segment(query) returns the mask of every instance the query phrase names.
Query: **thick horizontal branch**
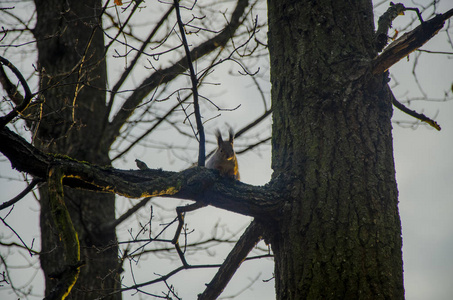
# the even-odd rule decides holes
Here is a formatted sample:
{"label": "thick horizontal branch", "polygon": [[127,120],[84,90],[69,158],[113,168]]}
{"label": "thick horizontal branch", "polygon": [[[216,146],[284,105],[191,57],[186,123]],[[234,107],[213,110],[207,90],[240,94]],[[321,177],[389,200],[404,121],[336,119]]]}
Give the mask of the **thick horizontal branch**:
{"label": "thick horizontal branch", "polygon": [[413,30],[405,34],[389,45],[382,53],[382,54],[376,57],[373,62],[373,74],[379,74],[384,72],[400,60],[419,48],[432,38],[444,26],[444,22],[453,15],[453,9],[452,9],[443,14],[440,14],[428,21],[424,22]]}
{"label": "thick horizontal branch", "polygon": [[47,180],[48,170],[56,166],[64,173],[64,185],[76,188],[116,194],[131,198],[153,197],[157,196],[178,198],[197,201],[233,212],[262,219],[271,220],[277,217],[282,203],[282,198],[278,192],[269,187],[258,187],[242,183],[229,178],[221,177],[216,171],[200,167],[191,168],[180,172],[174,172],[150,169],[146,170],[122,170],[109,167],[102,167],[79,161],[59,155],[47,154],[40,151],[16,134],[5,127],[0,133],[0,150],[11,162],[13,168]]}

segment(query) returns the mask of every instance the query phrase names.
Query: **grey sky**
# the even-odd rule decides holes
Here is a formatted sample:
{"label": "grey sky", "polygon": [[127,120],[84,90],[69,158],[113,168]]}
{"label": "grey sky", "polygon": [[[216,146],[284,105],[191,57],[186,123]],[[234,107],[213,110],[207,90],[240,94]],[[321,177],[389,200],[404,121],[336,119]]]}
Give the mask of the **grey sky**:
{"label": "grey sky", "polygon": [[[431,117],[435,116],[443,131],[438,132],[426,126],[420,126],[415,130],[395,124],[393,134],[401,219],[403,230],[403,246],[406,298],[410,300],[451,300],[453,293],[453,218],[453,110],[453,101],[443,102],[411,101],[410,107]],[[260,98],[251,86],[251,80],[240,77],[226,77],[219,71],[216,80],[221,82],[216,99],[233,107],[238,103],[243,104],[237,111],[222,114],[217,124],[230,124],[236,129],[250,120],[250,114],[260,114],[253,111],[255,102],[243,99]],[[417,72],[424,91],[430,98],[441,99],[448,90],[451,98],[451,86],[453,82],[453,55],[423,54],[418,63]],[[252,262],[245,262],[223,294],[227,296],[238,292],[259,273],[259,278],[253,287],[235,299],[275,299],[273,281],[266,283],[261,281],[272,277],[273,265],[271,261],[261,260]],[[18,203],[6,220],[17,231],[29,246],[35,237],[35,249],[39,249],[39,206],[31,196]],[[202,211],[189,214],[186,220],[198,233],[209,232],[219,220],[225,225],[225,236],[242,228],[249,222],[248,218],[206,207]],[[242,180],[251,184],[264,184],[270,179],[270,146],[264,146],[259,149],[238,157]],[[389,70],[394,78],[391,82],[395,96],[401,101],[422,95],[411,74],[416,54],[411,54],[409,61],[403,60]],[[189,167],[185,163],[176,160],[164,151],[151,150],[138,147],[136,151],[128,155],[126,160],[119,162],[114,166],[128,169],[135,168],[134,159],[139,158],[154,167],[177,170]],[[202,291],[204,284],[210,280],[214,271],[205,272],[191,271],[177,276],[172,281],[186,299],[193,299],[196,294]],[[136,271],[141,280],[145,282],[148,272],[157,272],[156,264],[164,270],[175,265],[170,260],[142,260]],[[0,202],[10,199],[26,186],[16,180],[0,179]],[[438,36],[421,49],[453,51],[446,46],[447,35],[443,31]],[[25,284],[35,271],[19,269],[11,271],[16,285]],[[11,171],[9,162],[0,154],[0,177],[20,178],[17,172]],[[190,256],[191,262],[201,262],[205,259],[221,262],[227,250],[213,249],[219,255],[214,258],[207,256]],[[34,259],[16,253],[7,257],[12,266],[23,265]],[[40,298],[42,291],[43,281],[40,271],[36,270],[38,274],[33,282],[33,290]],[[17,241],[4,225],[0,225],[0,241]],[[0,299],[16,299],[9,289],[0,286]],[[393,121],[415,121],[395,109]],[[118,230],[120,237],[127,237],[127,225]],[[448,1],[442,1],[440,12],[449,9]],[[179,204],[177,200],[161,200],[154,205],[162,203]],[[400,18],[401,24],[408,20],[410,13]],[[385,10],[386,4],[377,9],[377,15]],[[0,247],[1,254],[6,255],[8,251],[5,247]],[[149,211],[149,207],[140,213],[145,217]],[[124,299],[129,299],[132,293],[125,293]],[[409,6],[416,5],[409,1],[402,1]],[[7,212],[1,211],[0,216],[4,217]],[[126,275],[125,282],[131,279]],[[237,144],[242,144],[239,138]],[[395,28],[399,29],[397,22]]]}

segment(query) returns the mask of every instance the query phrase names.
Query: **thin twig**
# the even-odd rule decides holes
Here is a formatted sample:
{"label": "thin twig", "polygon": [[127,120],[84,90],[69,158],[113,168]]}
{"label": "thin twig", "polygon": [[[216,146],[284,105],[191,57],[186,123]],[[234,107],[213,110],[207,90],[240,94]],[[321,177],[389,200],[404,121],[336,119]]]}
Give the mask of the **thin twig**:
{"label": "thin twig", "polygon": [[422,114],[415,112],[417,111],[411,110],[398,101],[396,99],[392,92],[390,90],[393,105],[402,111],[411,116],[422,121],[427,123],[434,128],[440,132],[441,128],[438,123]]}
{"label": "thin twig", "polygon": [[101,299],[105,299],[111,296],[125,291],[136,290],[142,292],[139,288],[150,285],[160,282],[163,282],[173,276],[184,270],[193,269],[217,268],[218,268],[222,265],[218,264],[205,264],[203,265],[189,265],[186,267],[182,266],[175,269],[164,275],[159,275],[160,277],[156,279],[141,283],[136,284],[132,286],[119,289],[115,291],[100,298]]}
{"label": "thin twig", "polygon": [[188,212],[193,211],[202,207],[206,206],[207,205],[201,202],[195,202],[195,203],[185,206],[181,206],[176,208],[178,222],[178,226],[175,233],[174,237],[172,241],[179,256],[184,266],[187,267],[189,266],[180,247],[179,242],[179,237],[184,224],[184,216],[186,212]]}
{"label": "thin twig", "polygon": [[31,182],[22,192],[12,199],[1,204],[0,206],[0,210],[2,210],[16,203],[24,197],[39,183],[45,181],[40,178],[34,178]]}
{"label": "thin twig", "polygon": [[112,158],[112,161],[114,161],[122,156],[133,148],[136,144],[142,140],[153,131],[163,122],[181,105],[188,99],[188,97],[180,101],[178,97],[178,103],[171,108],[166,114],[161,117],[159,117],[155,124],[145,132],[132,142],[122,151]]}
{"label": "thin twig", "polygon": [[[171,66],[153,73],[142,82],[124,102],[118,112],[110,123],[110,130],[106,131],[104,135],[104,140],[115,140],[124,124],[136,108],[143,100],[157,85],[166,84],[184,72],[187,68],[187,58],[183,57]],[[245,21],[242,17],[248,4],[248,0],[238,0],[236,6],[231,15],[229,22],[219,34],[203,42],[199,45],[193,48],[191,52],[194,58],[198,59],[219,48],[224,47],[238,28]]]}
{"label": "thin twig", "polygon": [[[158,30],[171,13],[174,7],[171,7],[158,22],[147,38],[142,44],[140,49],[138,50],[136,55],[133,59],[130,64],[127,68],[121,75],[121,77],[114,86],[111,93],[103,124],[105,124],[102,131],[106,130],[106,124],[109,124],[108,119],[112,109],[114,102],[115,96],[118,92],[120,88],[126,80],[130,74],[132,70],[136,65],[139,59],[144,52],[146,47],[147,47],[151,40],[156,34]],[[138,8],[138,3],[137,6]]]}
{"label": "thin twig", "polygon": [[105,231],[106,232],[116,227],[132,215],[141,208],[147,204],[152,197],[147,197],[143,199],[137,204],[131,208],[125,213],[113,221],[109,223],[103,224],[101,227],[101,231]]}
{"label": "thin twig", "polygon": [[30,255],[31,256],[35,255],[34,254],[32,250],[26,244],[17,232],[3,219],[5,218],[0,217],[0,219],[4,225],[10,229],[17,237],[21,242],[25,248],[26,249],[27,249]]}
{"label": "thin twig", "polygon": [[253,144],[248,145],[247,147],[242,149],[238,151],[236,151],[236,154],[241,154],[251,150],[262,144],[263,144],[271,140],[271,137],[268,137],[264,139],[257,142]]}

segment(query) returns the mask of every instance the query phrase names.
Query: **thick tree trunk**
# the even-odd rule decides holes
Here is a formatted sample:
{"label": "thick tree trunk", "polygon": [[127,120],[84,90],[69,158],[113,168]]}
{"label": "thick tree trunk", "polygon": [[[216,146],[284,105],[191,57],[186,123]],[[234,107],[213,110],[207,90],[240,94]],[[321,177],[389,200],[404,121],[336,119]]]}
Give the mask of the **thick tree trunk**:
{"label": "thick tree trunk", "polygon": [[[104,42],[100,18],[102,4],[101,0],[85,1],[48,1],[36,0],[37,22],[34,33],[38,42],[38,67],[41,77],[41,89],[45,89],[42,110],[42,118],[38,126],[34,144],[43,151],[62,154],[78,159],[102,165],[110,165],[108,154],[109,146],[103,143],[101,134],[106,107],[105,103],[106,69],[104,58]],[[80,276],[69,297],[71,299],[93,299],[110,291],[119,285],[118,258],[115,230],[111,229],[107,232],[99,231],[100,225],[110,222],[115,218],[114,205],[114,195],[85,192],[65,188],[65,201],[78,234],[81,247],[81,258],[86,264],[81,269]],[[41,265],[46,277],[46,293],[47,295],[59,280],[51,278],[67,267],[62,264],[62,246],[56,233],[49,209],[47,187],[40,189],[41,201],[41,228],[42,246]]]}
{"label": "thick tree trunk", "polygon": [[372,77],[367,70],[369,62],[375,55],[372,40],[374,30],[371,1],[269,1],[269,46],[270,50],[273,111],[273,159],[274,179],[287,186],[287,208],[271,243],[275,254],[276,293],[278,299],[404,299],[402,270],[401,235],[393,156],[391,125],[392,106],[384,76]]}

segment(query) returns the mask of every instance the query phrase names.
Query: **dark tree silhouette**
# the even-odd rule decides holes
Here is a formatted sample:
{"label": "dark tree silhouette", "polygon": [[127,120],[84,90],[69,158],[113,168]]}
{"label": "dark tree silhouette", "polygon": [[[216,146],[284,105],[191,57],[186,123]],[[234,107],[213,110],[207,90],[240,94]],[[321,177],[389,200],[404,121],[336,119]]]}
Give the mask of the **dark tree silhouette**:
{"label": "dark tree silhouette", "polygon": [[[271,246],[275,262],[276,299],[404,299],[401,232],[394,165],[391,127],[392,105],[440,130],[436,122],[407,108],[395,99],[389,86],[388,69],[432,38],[453,14],[453,9],[424,21],[418,11],[420,25],[386,46],[392,21],[402,12],[414,9],[392,4],[374,29],[372,1],[334,2],[268,1],[268,42],[264,44],[257,35],[260,25],[249,14],[256,4],[238,0],[224,18],[224,26],[214,31],[202,22],[210,8],[200,5],[200,14],[186,19],[199,3],[190,8],[177,1],[167,4],[147,37],[136,35],[129,23],[145,4],[141,1],[131,2],[118,9],[120,2],[40,1],[36,0],[36,25],[30,30],[35,38],[38,52],[36,71],[39,75],[39,86],[33,90],[18,68],[2,56],[1,83],[13,107],[0,118],[0,150],[17,170],[34,176],[31,186],[40,185],[41,241],[40,262],[46,278],[46,299],[122,298],[120,292],[132,290],[143,292],[142,287],[161,281],[169,288],[162,298],[179,297],[167,279],[184,270],[215,267],[219,269],[204,291],[200,291],[199,299],[216,299],[242,262],[261,239]],[[258,187],[239,182],[203,167],[205,158],[205,138],[202,102],[220,110],[224,109],[198,91],[214,67],[228,61],[238,64],[245,75],[255,75],[249,68],[267,45],[269,49],[272,93],[272,179],[266,186]],[[136,249],[142,252],[150,242],[163,242],[175,249],[182,265],[167,274],[128,286],[120,285],[124,261],[137,253],[120,253],[115,228],[156,196],[191,200],[192,204],[175,208],[177,216],[162,232],[174,224],[177,228],[172,239],[161,238],[159,233],[142,241],[136,235],[131,242],[146,243]],[[181,237],[187,236],[184,226],[184,214],[208,205],[254,218],[221,265],[189,264]],[[189,122],[198,147],[198,166],[175,172],[148,167],[143,161],[137,161],[138,170],[123,170],[112,167],[112,163],[150,135],[164,121],[187,135],[192,134],[174,125],[174,119]],[[113,54],[126,60],[125,69],[114,84],[108,84],[106,58],[114,44],[124,44],[124,54],[115,49]],[[121,90],[135,67],[146,60],[149,64],[149,74],[131,90]],[[115,217],[115,195],[142,200],[119,218]],[[32,133],[32,144],[10,129],[9,123],[20,118]],[[271,112],[264,104],[263,113],[236,132],[236,139],[268,117]],[[175,96],[178,102],[160,114],[153,106]],[[184,87],[168,92],[182,74],[189,78]],[[176,57],[156,66],[154,61],[168,53]],[[191,45],[185,35],[196,32],[198,44]],[[131,129],[139,122],[149,125],[138,134]],[[270,139],[264,138],[244,147],[244,152]],[[125,19],[115,17],[112,12],[128,13]],[[19,197],[3,204],[2,208],[10,207]],[[166,25],[165,34],[157,34]],[[140,46],[136,47],[130,40],[136,40]]]}

